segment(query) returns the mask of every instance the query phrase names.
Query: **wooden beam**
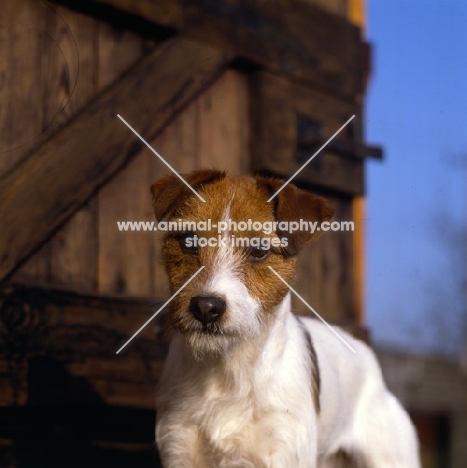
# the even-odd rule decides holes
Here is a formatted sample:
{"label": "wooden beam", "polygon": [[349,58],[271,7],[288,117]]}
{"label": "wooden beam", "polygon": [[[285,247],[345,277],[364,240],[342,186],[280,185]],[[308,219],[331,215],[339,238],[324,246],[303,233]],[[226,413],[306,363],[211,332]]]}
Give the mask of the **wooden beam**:
{"label": "wooden beam", "polygon": [[[284,73],[308,84],[321,87],[351,100],[359,99],[364,90],[366,71],[364,45],[359,28],[342,18],[304,0],[215,0],[198,0],[189,2],[181,0],[55,0],[68,6],[116,24],[120,27],[137,28],[139,22],[146,35],[150,24],[178,31],[187,36],[210,44],[271,71]],[[153,27],[153,34],[160,34],[160,30]]]}
{"label": "wooden beam", "polygon": [[[351,124],[345,129],[315,158],[298,173],[294,180],[298,184],[304,184],[313,190],[318,188],[337,193],[355,196],[364,193],[364,147],[359,126],[361,112],[358,105],[321,92],[315,89],[296,84],[269,72],[259,72],[251,81],[251,91],[252,101],[250,105],[252,124],[252,162],[253,170],[265,174],[271,173],[286,178],[294,174],[333,133],[352,115],[356,115],[352,132]],[[319,135],[317,141],[307,149],[302,146],[309,139],[309,143],[313,143],[313,134]],[[312,123],[316,123],[316,132],[313,131]]]}
{"label": "wooden beam", "polygon": [[[63,398],[63,403],[71,404],[83,399],[84,403],[101,402],[125,406],[154,408],[154,385],[158,377],[167,349],[168,342],[163,333],[164,312],[160,313],[119,355],[115,353],[130,337],[160,306],[163,302],[148,298],[117,297],[90,295],[47,287],[18,284],[5,284],[0,286],[0,407],[30,403],[45,404],[52,403],[54,398]],[[47,397],[51,390],[44,391],[45,380],[43,375],[49,375],[52,382],[57,379],[65,385],[59,395]]]}
{"label": "wooden beam", "polygon": [[229,55],[187,39],[173,38],[162,44],[93,101],[66,126],[0,180],[0,280],[4,279],[81,206],[141,149],[142,144],[117,117],[118,112],[147,140],[152,139],[201,92],[213,82],[230,61]]}
{"label": "wooden beam", "polygon": [[[40,352],[40,354],[58,358],[65,361],[84,356],[91,356],[97,359],[117,358],[116,352],[145,321],[163,304],[162,299],[93,295],[42,285],[14,284],[6,283],[0,286],[0,350],[8,356],[17,353],[23,357]],[[131,343],[120,353],[119,357],[137,357],[143,361],[163,359],[165,355],[166,340],[156,342],[155,328],[162,328],[164,316],[162,311]],[[2,348],[8,346],[8,351]]]}

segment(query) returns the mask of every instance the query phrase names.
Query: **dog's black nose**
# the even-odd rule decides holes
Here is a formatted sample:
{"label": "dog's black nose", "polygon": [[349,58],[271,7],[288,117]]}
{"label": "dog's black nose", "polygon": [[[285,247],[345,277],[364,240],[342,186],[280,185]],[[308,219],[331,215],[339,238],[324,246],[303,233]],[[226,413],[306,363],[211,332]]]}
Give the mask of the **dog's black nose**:
{"label": "dog's black nose", "polygon": [[220,319],[224,313],[226,309],[226,305],[225,300],[219,297],[211,296],[196,296],[191,299],[190,304],[190,310],[193,314],[195,318],[199,321],[205,326],[209,323],[213,323]]}

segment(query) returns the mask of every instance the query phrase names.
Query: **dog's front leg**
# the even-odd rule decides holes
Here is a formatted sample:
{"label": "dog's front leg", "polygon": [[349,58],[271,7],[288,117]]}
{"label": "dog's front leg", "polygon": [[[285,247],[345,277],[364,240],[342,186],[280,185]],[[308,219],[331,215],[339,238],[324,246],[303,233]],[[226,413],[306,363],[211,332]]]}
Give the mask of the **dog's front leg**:
{"label": "dog's front leg", "polygon": [[166,417],[159,418],[156,427],[156,441],[162,462],[163,468],[208,468],[202,449],[198,426],[185,423],[170,421]]}

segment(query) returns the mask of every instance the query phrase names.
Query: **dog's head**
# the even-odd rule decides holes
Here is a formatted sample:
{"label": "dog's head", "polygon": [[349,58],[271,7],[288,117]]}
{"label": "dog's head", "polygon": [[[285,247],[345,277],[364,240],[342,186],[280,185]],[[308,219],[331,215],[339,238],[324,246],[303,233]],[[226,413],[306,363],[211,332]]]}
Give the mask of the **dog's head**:
{"label": "dog's head", "polygon": [[206,201],[201,200],[176,176],[167,176],[156,182],[152,187],[154,209],[157,220],[172,229],[165,235],[162,252],[172,294],[176,292],[200,267],[205,266],[199,273],[172,301],[168,322],[171,329],[181,333],[196,356],[224,353],[235,343],[257,337],[274,316],[278,306],[288,292],[287,286],[270,270],[269,265],[289,284],[293,282],[298,251],[319,236],[318,229],[313,233],[306,229],[289,232],[290,222],[295,221],[321,222],[331,220],[333,212],[323,199],[287,184],[271,202],[266,201],[284,185],[282,181],[271,178],[243,176],[227,177],[225,173],[213,170],[200,170],[183,177]]}

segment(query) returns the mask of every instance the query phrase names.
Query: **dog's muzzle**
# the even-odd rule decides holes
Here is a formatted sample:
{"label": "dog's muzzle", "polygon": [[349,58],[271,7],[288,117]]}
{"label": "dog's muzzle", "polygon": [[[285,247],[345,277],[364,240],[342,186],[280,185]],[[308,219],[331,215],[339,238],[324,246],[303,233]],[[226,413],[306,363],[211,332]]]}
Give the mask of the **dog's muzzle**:
{"label": "dog's muzzle", "polygon": [[197,296],[190,299],[190,311],[198,321],[202,323],[204,327],[219,320],[225,312],[226,308],[226,301],[220,297],[212,296]]}

